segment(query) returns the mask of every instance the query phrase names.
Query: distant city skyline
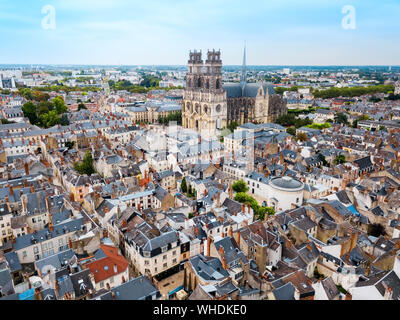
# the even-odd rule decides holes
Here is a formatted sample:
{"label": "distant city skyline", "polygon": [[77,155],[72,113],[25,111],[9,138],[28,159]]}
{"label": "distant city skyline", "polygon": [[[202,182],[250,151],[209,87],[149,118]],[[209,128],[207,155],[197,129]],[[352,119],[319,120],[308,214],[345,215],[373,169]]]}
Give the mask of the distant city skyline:
{"label": "distant city skyline", "polygon": [[[241,65],[244,41],[247,47],[247,64],[251,66],[400,66],[400,44],[397,40],[400,33],[400,2],[396,0],[372,1],[374,0],[324,2],[312,0],[301,1],[289,0],[252,1],[247,3],[233,0],[200,0],[190,1],[180,0],[168,1],[154,0],[147,2],[116,0],[112,1],[102,0],[41,0],[35,1],[3,0],[0,5],[0,32],[2,40],[0,51],[0,64],[67,65],[124,65],[128,66],[143,65],[186,65],[189,50],[221,49],[224,65]],[[342,21],[347,14],[341,12],[346,5],[355,7],[355,29],[344,29]],[[41,10],[51,5],[55,10],[55,29],[43,27],[43,19],[47,18],[50,11]]]}

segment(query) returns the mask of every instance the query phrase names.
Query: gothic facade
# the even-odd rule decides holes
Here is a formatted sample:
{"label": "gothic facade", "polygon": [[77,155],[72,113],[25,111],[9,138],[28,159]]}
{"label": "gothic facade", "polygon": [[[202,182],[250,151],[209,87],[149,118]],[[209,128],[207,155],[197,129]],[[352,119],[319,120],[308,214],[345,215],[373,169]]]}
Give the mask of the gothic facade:
{"label": "gothic facade", "polygon": [[184,94],[182,114],[183,127],[196,130],[204,134],[215,135],[216,130],[224,128],[230,123],[235,121],[241,124],[254,121],[259,123],[272,122],[281,115],[287,113],[286,100],[279,95],[276,95],[272,85],[262,82],[256,83],[247,83],[246,78],[246,60],[245,56],[242,70],[241,83],[232,83],[222,84],[222,68],[221,51],[207,51],[207,60],[203,63],[201,52],[190,52],[190,57],[188,63],[188,71],[186,79],[186,89]]}

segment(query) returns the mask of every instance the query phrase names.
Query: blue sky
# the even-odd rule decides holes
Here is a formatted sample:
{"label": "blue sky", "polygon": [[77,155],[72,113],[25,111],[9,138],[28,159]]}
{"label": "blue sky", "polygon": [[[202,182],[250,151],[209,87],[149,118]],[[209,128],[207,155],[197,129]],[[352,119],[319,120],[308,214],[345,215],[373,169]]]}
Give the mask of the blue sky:
{"label": "blue sky", "polygon": [[[116,64],[132,65],[167,64],[186,64],[189,49],[221,49],[224,64],[241,64],[244,40],[247,44],[248,65],[400,65],[400,0],[235,0],[21,0],[0,0],[0,64],[12,63],[33,64]],[[56,28],[52,30],[42,29],[42,8],[46,5],[53,5],[56,11]],[[342,8],[347,4],[356,8],[356,29],[342,29]]]}

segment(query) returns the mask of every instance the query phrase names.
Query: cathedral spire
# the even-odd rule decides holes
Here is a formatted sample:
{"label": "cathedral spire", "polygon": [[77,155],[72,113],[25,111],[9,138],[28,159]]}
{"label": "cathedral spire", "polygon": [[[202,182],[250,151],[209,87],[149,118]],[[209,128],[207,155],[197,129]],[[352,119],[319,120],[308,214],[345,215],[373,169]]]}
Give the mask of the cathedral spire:
{"label": "cathedral spire", "polygon": [[247,81],[247,76],[246,59],[246,43],[244,46],[244,51],[243,62],[241,76],[241,84],[243,90],[245,86]]}

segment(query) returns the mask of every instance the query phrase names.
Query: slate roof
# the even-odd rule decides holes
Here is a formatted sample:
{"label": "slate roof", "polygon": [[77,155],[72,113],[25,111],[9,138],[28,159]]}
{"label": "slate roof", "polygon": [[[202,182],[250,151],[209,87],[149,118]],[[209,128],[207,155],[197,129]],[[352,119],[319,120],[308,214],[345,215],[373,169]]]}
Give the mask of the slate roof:
{"label": "slate roof", "polygon": [[17,253],[13,252],[15,251],[10,251],[12,252],[5,253],[5,256],[9,266],[11,272],[15,272],[20,271],[22,270],[22,266],[20,263]]}
{"label": "slate roof", "polygon": [[371,161],[371,157],[370,156],[366,156],[368,157],[361,158],[354,161],[354,163],[358,166],[360,170],[365,170],[369,169],[373,167],[373,165]]}
{"label": "slate roof", "polygon": [[78,219],[74,219],[68,220],[53,227],[53,231],[51,231],[47,228],[37,231],[37,233],[32,233],[24,235],[17,237],[14,246],[14,250],[19,250],[30,246],[34,244],[32,241],[34,238],[38,243],[49,240],[48,239],[57,237],[69,232],[81,230],[83,223],[83,217]]}
{"label": "slate roof", "polygon": [[[117,287],[116,287],[111,290],[114,294],[116,300],[148,300],[148,297],[155,295],[159,298],[161,296],[159,290],[144,276],[142,276],[131,280]],[[109,294],[107,299],[109,301]],[[103,298],[100,299],[103,300]]]}
{"label": "slate roof", "polygon": [[36,269],[40,270],[40,271],[42,275],[46,275],[47,271],[51,265],[55,270],[60,270],[65,267],[69,265],[70,260],[76,255],[72,249],[68,249],[42,259],[35,261],[35,265]]}
{"label": "slate roof", "polygon": [[93,291],[94,287],[92,282],[90,278],[90,270],[86,269],[83,270],[78,272],[70,275],[70,278],[74,292],[75,292],[75,298],[78,298],[87,295],[89,292],[89,290]]}
{"label": "slate roof", "polygon": [[221,280],[230,275],[226,270],[224,270],[221,262],[218,258],[210,257],[206,257],[200,254],[190,259],[190,262],[194,271],[203,279],[206,281],[214,281]]}
{"label": "slate roof", "polygon": [[0,270],[0,286],[1,290],[0,290],[3,295],[11,295],[15,293],[13,286],[13,281],[9,269],[2,269],[4,270]]}
{"label": "slate roof", "polygon": [[294,296],[295,290],[295,288],[291,282],[289,282],[278,288],[273,290],[273,293],[277,301],[278,300],[295,300]]}

